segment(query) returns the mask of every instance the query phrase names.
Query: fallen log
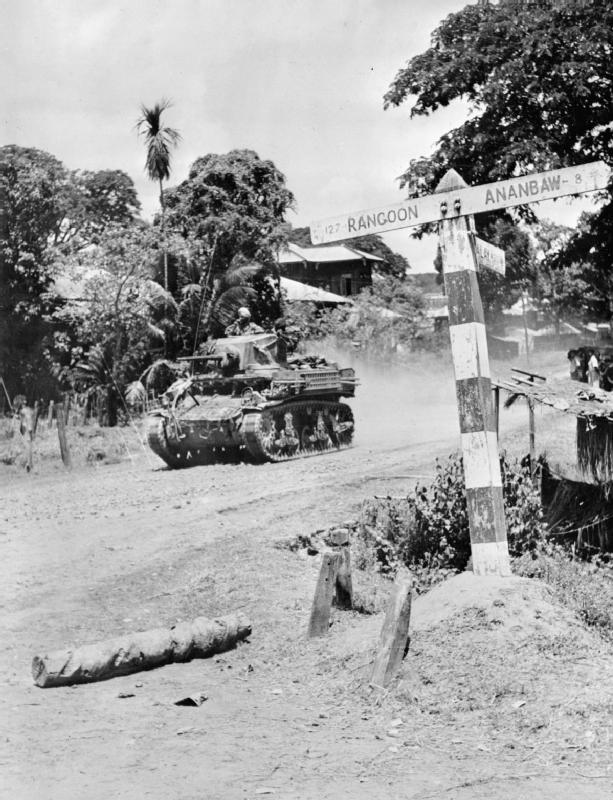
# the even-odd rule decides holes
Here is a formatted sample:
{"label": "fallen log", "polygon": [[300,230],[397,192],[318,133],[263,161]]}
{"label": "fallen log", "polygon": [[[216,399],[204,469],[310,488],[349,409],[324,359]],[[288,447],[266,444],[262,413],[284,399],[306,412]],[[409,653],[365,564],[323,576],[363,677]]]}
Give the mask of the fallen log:
{"label": "fallen log", "polygon": [[32,663],[33,683],[42,688],[64,686],[81,683],[94,682],[153,668],[175,662],[183,662],[196,658],[205,658],[234,648],[238,642],[247,638],[251,633],[251,625],[244,615],[238,613],[215,619],[199,617],[190,622],[180,623],[169,629],[162,628],[130,634],[70,650],[57,651],[45,656],[35,656]]}

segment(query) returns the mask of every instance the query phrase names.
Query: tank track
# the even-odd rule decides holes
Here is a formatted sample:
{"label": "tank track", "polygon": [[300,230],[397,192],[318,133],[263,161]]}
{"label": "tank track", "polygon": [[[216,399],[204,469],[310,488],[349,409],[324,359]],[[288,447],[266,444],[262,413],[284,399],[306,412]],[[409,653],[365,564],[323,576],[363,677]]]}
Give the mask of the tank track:
{"label": "tank track", "polygon": [[173,468],[180,468],[188,465],[187,463],[176,456],[172,451],[168,444],[165,431],[166,421],[164,417],[160,416],[153,416],[148,418],[147,431],[147,438],[148,444],[155,454],[161,458],[167,465]]}
{"label": "tank track", "polygon": [[168,440],[166,433],[167,420],[161,416],[149,417],[147,431],[147,440],[150,448],[170,467],[174,469],[180,469],[198,465],[204,465],[211,464],[215,459],[214,451],[204,446],[195,450],[191,448],[185,451],[178,447],[172,445]]}
{"label": "tank track", "polygon": [[326,452],[343,449],[351,446],[354,428],[352,411],[348,405],[339,402],[316,400],[287,402],[276,407],[246,413],[243,420],[243,433],[247,450],[255,460],[277,462],[298,458],[317,456]]}

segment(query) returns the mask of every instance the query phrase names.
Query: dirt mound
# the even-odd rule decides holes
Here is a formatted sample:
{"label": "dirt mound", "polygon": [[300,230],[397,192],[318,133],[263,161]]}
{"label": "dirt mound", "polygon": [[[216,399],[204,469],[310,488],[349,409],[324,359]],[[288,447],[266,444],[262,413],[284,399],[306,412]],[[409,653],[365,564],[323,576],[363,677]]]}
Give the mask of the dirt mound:
{"label": "dirt mound", "polygon": [[489,632],[495,631],[497,637],[511,638],[515,641],[546,635],[557,636],[578,632],[582,627],[571,611],[556,603],[547,587],[538,581],[519,577],[476,576],[468,571],[451,578],[440,584],[427,593],[418,597],[413,603],[411,625],[413,630],[426,630],[446,622],[454,622],[462,627]]}

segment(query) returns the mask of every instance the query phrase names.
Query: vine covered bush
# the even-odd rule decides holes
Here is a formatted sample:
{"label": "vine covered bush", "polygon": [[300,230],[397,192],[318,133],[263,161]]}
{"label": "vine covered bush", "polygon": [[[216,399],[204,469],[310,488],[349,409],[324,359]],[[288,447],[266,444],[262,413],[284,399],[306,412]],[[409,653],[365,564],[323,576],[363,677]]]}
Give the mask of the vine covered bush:
{"label": "vine covered bush", "polygon": [[[365,501],[362,510],[359,531],[362,546],[358,558],[366,564],[370,550],[372,560],[382,572],[393,572],[401,563],[420,573],[434,573],[441,578],[452,572],[465,569],[470,558],[470,538],[462,457],[454,453],[445,461],[437,460],[434,479],[430,485],[419,485],[405,498],[381,498]],[[545,527],[539,489],[532,484],[529,467],[508,459],[504,453],[501,458],[504,503],[509,549],[513,556],[533,549],[544,539]]]}

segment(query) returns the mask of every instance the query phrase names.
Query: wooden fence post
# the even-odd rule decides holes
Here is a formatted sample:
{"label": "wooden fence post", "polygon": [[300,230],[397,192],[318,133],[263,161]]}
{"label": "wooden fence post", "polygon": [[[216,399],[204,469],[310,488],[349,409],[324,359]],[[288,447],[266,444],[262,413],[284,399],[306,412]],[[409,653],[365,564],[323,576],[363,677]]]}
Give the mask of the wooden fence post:
{"label": "wooden fence post", "polygon": [[400,569],[397,575],[388,605],[384,622],[381,632],[371,679],[371,684],[377,687],[386,687],[397,671],[408,649],[411,606],[411,595],[413,583],[411,574],[406,569]]}
{"label": "wooden fence post", "polygon": [[[461,201],[456,198],[453,209],[446,206],[450,199],[441,203],[442,219],[438,226],[446,293],[448,297],[450,341],[455,374],[472,554],[473,570],[476,575],[494,574],[509,575],[510,570],[497,435],[491,392],[491,382],[484,317],[477,279],[477,259],[469,233],[466,216],[462,216]],[[437,192],[451,192],[468,186],[455,170],[449,170],[437,186]]]}
{"label": "wooden fence post", "polygon": [[40,414],[40,403],[37,399],[34,404],[33,415],[33,425],[32,430],[33,438],[35,437],[37,430],[39,414]]}
{"label": "wooden fence post", "polygon": [[342,546],[339,551],[340,559],[336,579],[334,603],[338,608],[350,610],[353,608],[353,590],[351,570],[351,561],[350,550],[348,546]]}
{"label": "wooden fence post", "polygon": [[48,428],[51,428],[53,423],[54,411],[54,402],[52,399],[49,404],[47,419],[47,422]]}
{"label": "wooden fence post", "polygon": [[59,441],[62,460],[66,468],[70,469],[72,465],[68,442],[66,434],[65,409],[63,403],[58,403],[56,413],[56,417]]}
{"label": "wooden fence post", "polygon": [[342,558],[340,552],[324,552],[316,589],[309,623],[308,638],[324,635],[329,630],[329,622],[332,604],[336,589],[337,577]]}

